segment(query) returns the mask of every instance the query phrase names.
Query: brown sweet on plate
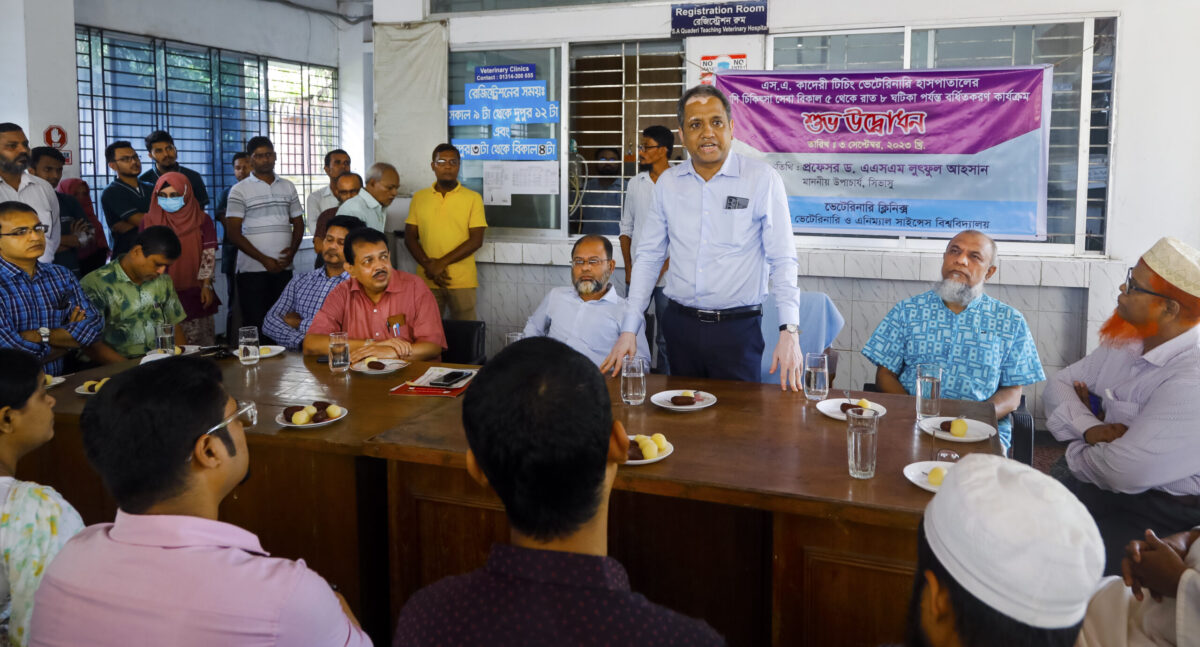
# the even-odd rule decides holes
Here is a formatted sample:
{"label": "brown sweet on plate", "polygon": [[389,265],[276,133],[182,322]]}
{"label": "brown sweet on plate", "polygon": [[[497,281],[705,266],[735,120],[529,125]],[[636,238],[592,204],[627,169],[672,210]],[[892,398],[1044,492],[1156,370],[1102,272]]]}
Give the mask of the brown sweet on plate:
{"label": "brown sweet on plate", "polygon": [[635,460],[644,460],[644,456],[642,452],[639,444],[630,440],[628,454],[628,460],[634,461]]}
{"label": "brown sweet on plate", "polygon": [[329,416],[324,409],[319,409],[317,413],[313,414],[311,421],[313,423],[318,423],[323,422],[329,420]]}
{"label": "brown sweet on plate", "polygon": [[324,411],[329,407],[331,403],[324,401],[314,401],[312,404],[313,407],[319,411]]}
{"label": "brown sweet on plate", "polygon": [[952,420],[947,420],[940,423],[939,427],[941,431],[950,432],[951,430],[951,426]]}
{"label": "brown sweet on plate", "polygon": [[380,361],[371,361],[367,363],[367,368],[373,370],[382,370],[386,369],[387,365]]}
{"label": "brown sweet on plate", "polygon": [[680,406],[689,406],[695,404],[696,400],[694,396],[678,395],[672,397],[670,401],[673,405]]}
{"label": "brown sweet on plate", "polygon": [[851,402],[845,402],[840,405],[840,411],[845,414],[849,409],[859,408],[858,404]]}
{"label": "brown sweet on plate", "polygon": [[302,406],[291,406],[284,409],[283,415],[284,419],[290,421],[296,412],[297,413],[305,408]]}

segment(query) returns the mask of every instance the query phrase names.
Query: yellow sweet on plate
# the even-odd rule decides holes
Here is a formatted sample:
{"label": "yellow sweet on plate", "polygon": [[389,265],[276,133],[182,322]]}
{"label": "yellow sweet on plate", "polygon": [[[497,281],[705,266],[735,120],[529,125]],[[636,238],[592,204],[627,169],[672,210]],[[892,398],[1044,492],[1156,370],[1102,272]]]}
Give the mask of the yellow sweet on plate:
{"label": "yellow sweet on plate", "polygon": [[95,390],[97,391],[101,389],[110,379],[109,377],[106,377],[102,379],[96,384]]}
{"label": "yellow sweet on plate", "polygon": [[946,469],[939,466],[931,469],[928,475],[928,482],[934,486],[939,486],[943,483],[946,473]]}
{"label": "yellow sweet on plate", "polygon": [[330,404],[326,409],[326,413],[330,419],[334,419],[338,417],[342,414],[343,410],[340,406],[335,404]]}
{"label": "yellow sweet on plate", "polygon": [[643,435],[637,435],[633,438],[638,444],[642,452],[644,460],[656,459],[659,453],[659,448],[657,444],[647,436]]}
{"label": "yellow sweet on plate", "polygon": [[45,374],[44,377],[44,381],[46,386],[50,386],[53,382],[54,377],[49,374]]}
{"label": "yellow sweet on plate", "polygon": [[664,435],[661,433],[656,433],[649,437],[654,443],[657,447],[660,452],[666,451],[667,446],[667,442]]}
{"label": "yellow sweet on plate", "polygon": [[317,411],[316,407],[310,404],[305,406],[303,411],[307,413],[310,418],[314,415]]}
{"label": "yellow sweet on plate", "polygon": [[259,349],[260,356],[270,354],[271,350],[270,348],[263,346]]}
{"label": "yellow sweet on plate", "polygon": [[312,421],[312,415],[307,409],[313,408],[311,405],[293,414],[291,420],[292,423],[298,425],[305,425]]}
{"label": "yellow sweet on plate", "polygon": [[950,425],[950,434],[956,437],[965,437],[968,431],[968,425],[966,419],[959,418],[952,421]]}
{"label": "yellow sweet on plate", "polygon": [[680,392],[680,396],[685,397],[695,397],[695,395],[693,391],[689,390],[683,390]]}
{"label": "yellow sweet on plate", "polygon": [[174,353],[175,355],[179,355],[183,353],[183,348],[177,345],[175,346],[174,347]]}
{"label": "yellow sweet on plate", "polygon": [[868,400],[864,399],[860,399],[856,404],[857,407],[864,409],[870,409],[872,405]]}

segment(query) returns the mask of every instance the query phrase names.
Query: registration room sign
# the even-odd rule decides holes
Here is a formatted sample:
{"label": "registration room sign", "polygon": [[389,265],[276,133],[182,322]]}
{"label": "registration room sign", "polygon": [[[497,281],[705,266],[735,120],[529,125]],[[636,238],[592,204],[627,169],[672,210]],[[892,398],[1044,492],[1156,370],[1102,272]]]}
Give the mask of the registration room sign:
{"label": "registration room sign", "polygon": [[674,4],[671,8],[671,37],[711,36],[716,35],[738,35],[767,33],[767,0],[747,0],[739,2],[730,2],[707,4]]}
{"label": "registration room sign", "polygon": [[735,138],[779,171],[784,181],[794,230],[799,233],[827,233],[948,237],[966,228],[979,229],[996,238],[1015,240],[1046,240],[1046,202],[1052,71],[1050,66],[993,69],[801,73],[732,72],[716,75],[716,84],[730,99]]}

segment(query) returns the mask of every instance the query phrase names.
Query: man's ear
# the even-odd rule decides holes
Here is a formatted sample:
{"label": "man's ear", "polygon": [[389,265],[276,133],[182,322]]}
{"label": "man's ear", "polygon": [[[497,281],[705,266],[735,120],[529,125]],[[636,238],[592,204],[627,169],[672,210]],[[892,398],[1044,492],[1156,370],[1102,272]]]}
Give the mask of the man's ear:
{"label": "man's ear", "polygon": [[629,444],[629,438],[621,422],[614,420],[609,440],[608,462],[612,463],[621,464],[625,463],[628,458]]}
{"label": "man's ear", "polygon": [[13,433],[15,430],[12,418],[14,409],[10,406],[3,407],[0,407],[0,433]]}
{"label": "man's ear", "polygon": [[488,479],[479,466],[474,455],[472,450],[468,449],[466,456],[466,468],[470,476],[483,487],[489,487]]}
{"label": "man's ear", "polygon": [[998,270],[998,266],[992,265],[988,270],[986,274],[984,279],[985,281],[991,278]]}
{"label": "man's ear", "polygon": [[201,466],[207,468],[217,468],[230,457],[223,441],[211,434],[205,434],[198,439],[193,448],[192,457]]}

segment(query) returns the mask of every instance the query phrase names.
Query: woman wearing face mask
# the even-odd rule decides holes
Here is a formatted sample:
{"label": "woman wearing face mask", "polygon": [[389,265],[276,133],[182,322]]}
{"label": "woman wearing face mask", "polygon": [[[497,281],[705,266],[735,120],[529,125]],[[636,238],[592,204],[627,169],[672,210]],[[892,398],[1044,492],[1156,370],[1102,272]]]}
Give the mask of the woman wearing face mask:
{"label": "woman wearing face mask", "polygon": [[0,414],[0,558],[0,644],[25,646],[29,641],[28,628],[32,616],[34,596],[46,567],[67,541],[84,527],[80,515],[53,488],[14,478],[19,460],[53,438],[53,408],[56,400],[46,392],[45,377],[40,361],[31,354],[18,349],[0,348]]}
{"label": "woman wearing face mask", "polygon": [[155,186],[155,198],[141,224],[141,228],[157,225],[169,226],[181,240],[182,254],[167,270],[172,279],[176,291],[188,318],[181,324],[188,344],[207,346],[215,343],[214,314],[218,311],[219,302],[212,284],[218,243],[214,224],[196,201],[187,177],[177,172],[162,174]]}

